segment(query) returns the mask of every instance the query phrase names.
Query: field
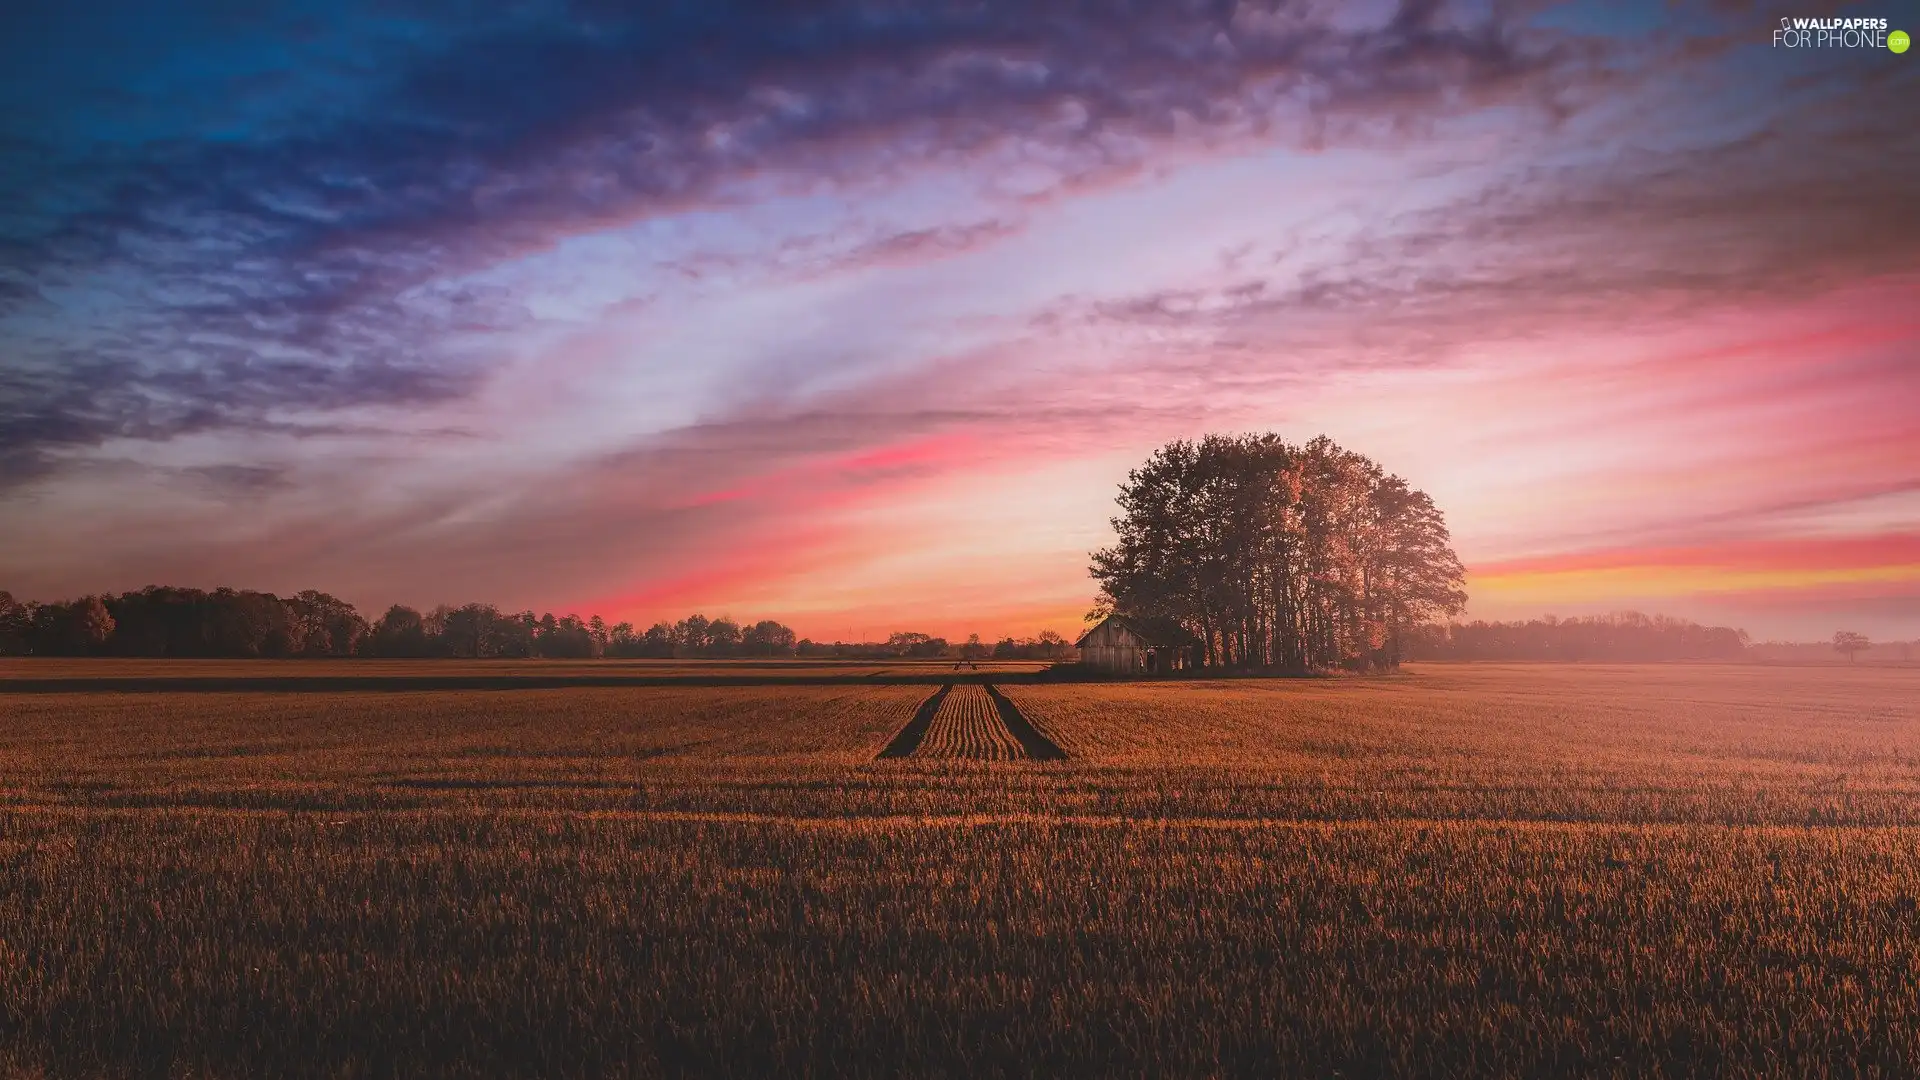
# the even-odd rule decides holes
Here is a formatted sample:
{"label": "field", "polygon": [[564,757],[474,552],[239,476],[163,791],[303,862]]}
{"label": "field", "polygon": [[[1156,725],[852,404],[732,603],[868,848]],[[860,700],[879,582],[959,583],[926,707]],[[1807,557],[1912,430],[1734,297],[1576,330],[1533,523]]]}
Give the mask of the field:
{"label": "field", "polygon": [[1920,669],[1880,667],[1432,665],[1372,678],[1071,685],[1033,679],[1034,664],[971,672],[872,665],[635,667],[627,684],[575,685],[562,664],[467,672],[448,664],[368,666],[9,664],[0,680],[0,1072],[32,1076],[847,1075],[1912,1075],[1920,1071]]}

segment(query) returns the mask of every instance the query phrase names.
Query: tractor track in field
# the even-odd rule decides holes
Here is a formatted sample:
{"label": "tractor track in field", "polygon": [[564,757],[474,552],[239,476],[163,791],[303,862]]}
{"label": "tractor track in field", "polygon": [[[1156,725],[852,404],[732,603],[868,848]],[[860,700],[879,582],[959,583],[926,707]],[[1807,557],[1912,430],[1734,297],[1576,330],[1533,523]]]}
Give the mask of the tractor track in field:
{"label": "tractor track in field", "polygon": [[922,703],[915,714],[878,755],[878,759],[911,757],[918,749],[943,701],[952,690],[955,684],[947,683]]}
{"label": "tractor track in field", "polygon": [[1056,761],[1066,759],[1066,753],[1025,718],[1016,705],[990,684],[949,682],[923,702],[912,717],[876,757],[880,759],[916,758],[921,759],[1017,760]]}
{"label": "tractor track in field", "polygon": [[1063,749],[1040,731],[1023,715],[1015,704],[991,684],[985,684],[985,690],[994,703],[1002,723],[1014,739],[1018,741],[1029,759],[1041,761],[1063,760],[1068,756]]}

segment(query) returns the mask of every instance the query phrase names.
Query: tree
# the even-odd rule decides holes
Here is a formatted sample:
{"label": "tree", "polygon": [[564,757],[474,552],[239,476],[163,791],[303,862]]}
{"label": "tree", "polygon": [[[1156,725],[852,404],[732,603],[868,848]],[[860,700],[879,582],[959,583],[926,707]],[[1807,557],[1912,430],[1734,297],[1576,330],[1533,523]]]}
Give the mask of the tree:
{"label": "tree", "polygon": [[1871,643],[1865,635],[1856,632],[1843,630],[1835,633],[1832,640],[1834,650],[1847,656],[1850,663],[1854,662],[1856,654],[1871,648]]}
{"label": "tree", "polygon": [[1117,614],[1176,625],[1199,641],[1203,665],[1307,669],[1389,667],[1399,664],[1410,629],[1464,608],[1464,571],[1452,550],[1442,516],[1428,497],[1360,455],[1346,451],[1324,437],[1298,447],[1272,434],[1170,443],[1133,471],[1120,489],[1115,545],[1092,554],[1091,574],[1102,586],[1093,614]]}
{"label": "tree", "polygon": [[643,640],[637,632],[632,623],[623,621],[609,627],[607,634],[607,643],[604,655],[623,658],[636,657],[642,655]]}
{"label": "tree", "polygon": [[971,661],[985,658],[989,653],[989,647],[984,645],[978,633],[971,633],[960,647],[960,653],[963,658]]}
{"label": "tree", "polygon": [[655,658],[673,658],[676,654],[678,636],[676,626],[662,621],[655,624],[646,631],[642,639],[642,655]]}
{"label": "tree", "polygon": [[728,618],[723,617],[710,622],[707,627],[707,649],[710,654],[720,656],[730,655],[738,650],[742,639],[742,631],[739,624]]}
{"label": "tree", "polygon": [[934,639],[930,635],[916,632],[894,632],[888,638],[887,645],[890,650],[901,656],[910,656],[923,653]]}
{"label": "tree", "polygon": [[127,592],[106,600],[116,623],[116,633],[108,651],[120,655],[180,657],[205,657],[218,655],[214,629],[215,595],[196,589],[150,586],[137,592]]}
{"label": "tree", "polygon": [[85,596],[66,603],[40,605],[32,608],[32,623],[27,629],[27,650],[36,655],[90,655],[100,652],[113,633],[116,623],[100,596]]}
{"label": "tree", "polygon": [[539,619],[530,609],[511,616],[503,617],[496,627],[497,640],[496,647],[498,656],[509,658],[527,658],[536,655],[535,641],[539,628]]}
{"label": "tree", "polygon": [[104,645],[115,629],[115,623],[100,596],[88,596],[70,605],[70,630],[83,651],[94,652]]}
{"label": "tree", "polygon": [[9,592],[0,589],[0,655],[18,655],[27,652],[29,631],[33,621],[35,605],[17,602]]}
{"label": "tree", "polygon": [[536,642],[538,656],[556,659],[587,659],[601,655],[600,644],[585,621],[579,615],[571,613],[547,625],[551,615],[543,616],[541,623],[542,630]]}
{"label": "tree", "polygon": [[949,644],[946,639],[915,632],[896,632],[890,635],[886,644],[888,650],[895,655],[914,658],[930,658],[944,656],[949,651]]}
{"label": "tree", "polygon": [[793,630],[774,620],[762,620],[745,629],[742,634],[742,648],[745,653],[758,656],[793,655],[797,647],[796,635]]}
{"label": "tree", "polygon": [[288,610],[292,653],[306,656],[347,656],[353,654],[369,631],[367,623],[351,605],[324,592],[305,590],[283,602]]}
{"label": "tree", "polygon": [[995,659],[1009,659],[1030,660],[1057,659],[1066,651],[1068,644],[1063,635],[1053,630],[1043,630],[1031,638],[1018,639],[1007,637],[999,640],[991,648],[991,656]]}
{"label": "tree", "polygon": [[471,603],[445,612],[439,621],[441,626],[441,652],[454,657],[483,658],[500,656],[516,636],[518,620],[505,616],[492,604]]}
{"label": "tree", "polygon": [[681,620],[675,627],[675,636],[680,647],[690,655],[697,655],[705,651],[709,644],[708,631],[711,622],[703,615],[697,613]]}
{"label": "tree", "polygon": [[401,658],[416,658],[431,655],[432,645],[428,637],[424,619],[418,610],[397,604],[390,607],[374,625],[368,637],[367,650],[370,655]]}

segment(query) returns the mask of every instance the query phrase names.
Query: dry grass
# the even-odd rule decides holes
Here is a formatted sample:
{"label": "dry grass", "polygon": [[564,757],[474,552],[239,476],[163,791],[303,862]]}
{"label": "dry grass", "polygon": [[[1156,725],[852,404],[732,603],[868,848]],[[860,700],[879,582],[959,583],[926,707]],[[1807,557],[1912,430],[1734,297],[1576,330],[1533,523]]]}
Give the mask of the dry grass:
{"label": "dry grass", "polygon": [[[1920,1054],[1920,672],[1862,668],[1434,666],[1391,679],[1000,687],[1070,757],[1064,762],[873,758],[929,694],[928,686],[639,687],[483,692],[0,694],[0,1070],[65,1076],[787,1074],[1684,1074],[1913,1075]],[[998,745],[992,702],[958,685],[936,715],[926,745]]]}

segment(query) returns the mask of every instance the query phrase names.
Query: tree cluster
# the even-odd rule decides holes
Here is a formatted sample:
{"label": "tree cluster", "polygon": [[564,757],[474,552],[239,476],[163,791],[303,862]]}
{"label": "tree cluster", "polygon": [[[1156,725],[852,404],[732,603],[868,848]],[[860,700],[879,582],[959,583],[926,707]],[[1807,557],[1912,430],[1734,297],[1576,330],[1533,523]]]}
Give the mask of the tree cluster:
{"label": "tree cluster", "polygon": [[1552,616],[1524,622],[1475,622],[1422,626],[1406,635],[1408,660],[1485,660],[1634,661],[1734,659],[1744,656],[1749,639],[1745,631],[1722,626],[1706,626],[1684,619],[1622,611],[1611,615],[1558,619]]}
{"label": "tree cluster", "polygon": [[425,613],[397,604],[371,623],[343,600],[311,589],[289,597],[247,590],[204,590],[154,586],[138,591],[45,604],[23,603],[0,591],[0,654],[201,658],[304,657],[511,658],[794,656],[798,644],[793,630],[771,619],[748,624],[696,615],[639,632],[629,623],[609,624],[599,616],[509,613],[487,603],[437,607]]}
{"label": "tree cluster", "polygon": [[901,631],[878,643],[820,643],[799,639],[792,629],[774,620],[747,622],[695,614],[675,622],[659,622],[643,631],[626,622],[610,624],[600,617],[506,612],[491,604],[442,605],[426,612],[396,604],[370,623],[349,603],[312,589],[289,597],[248,590],[151,587],[138,591],[44,604],[22,603],[0,590],[0,655],[108,656],[198,658],[311,657],[468,658],[656,658],[791,657],[859,659],[946,658],[1058,659],[1068,650],[1065,637],[1053,631],[987,646],[974,634],[958,646],[934,635]]}
{"label": "tree cluster", "polygon": [[1059,633],[1050,630],[1046,630],[1031,638],[1016,639],[1009,637],[997,641],[991,649],[991,658],[997,660],[1056,660],[1065,657],[1071,649],[1071,643]]}
{"label": "tree cluster", "polygon": [[803,657],[872,660],[903,659],[1062,659],[1071,650],[1065,637],[1056,631],[1043,630],[1033,637],[1017,639],[1007,636],[989,647],[976,633],[957,645],[942,637],[916,632],[895,632],[886,641],[829,643],[803,640],[798,643],[796,654]]}
{"label": "tree cluster", "polygon": [[891,634],[885,645],[886,650],[894,656],[908,658],[937,658],[949,655],[953,648],[945,638],[916,632],[896,632]]}
{"label": "tree cluster", "polygon": [[702,614],[694,614],[675,623],[660,622],[623,642],[618,634],[609,655],[662,658],[675,657],[721,657],[740,656],[759,657],[792,656],[796,654],[798,642],[794,631],[777,621],[763,620],[753,623],[740,623],[725,617],[710,620]]}
{"label": "tree cluster", "polygon": [[1402,657],[1406,632],[1464,608],[1463,569],[1451,548],[1443,517],[1429,497],[1371,461],[1320,437],[1300,447],[1266,434],[1172,442],[1130,473],[1118,499],[1122,514],[1112,520],[1118,542],[1093,554],[1091,572],[1102,588],[1094,614],[1121,613],[1149,623],[1174,624],[1192,636],[1205,666],[1298,669],[1393,667]]}
{"label": "tree cluster", "polygon": [[369,627],[350,604],[312,589],[284,599],[270,593],[228,589],[204,590],[152,586],[134,593],[84,596],[71,601],[43,604],[17,602],[10,594],[0,590],[0,654],[180,657],[347,656],[361,650]]}

